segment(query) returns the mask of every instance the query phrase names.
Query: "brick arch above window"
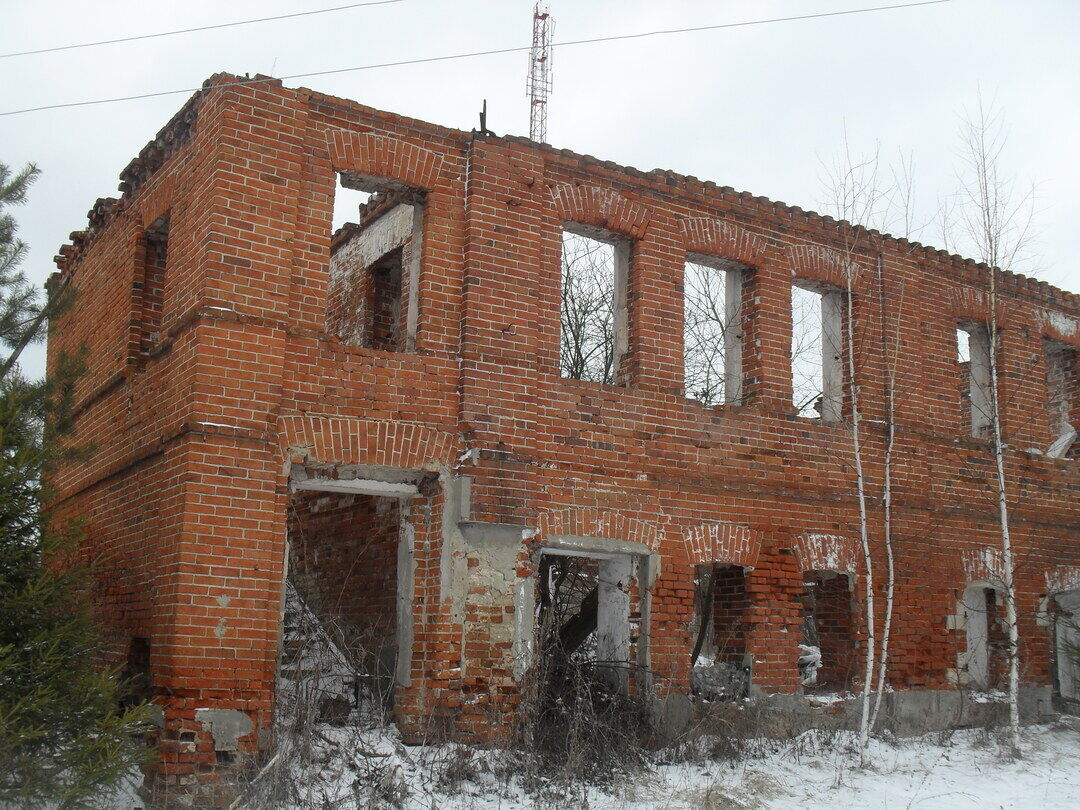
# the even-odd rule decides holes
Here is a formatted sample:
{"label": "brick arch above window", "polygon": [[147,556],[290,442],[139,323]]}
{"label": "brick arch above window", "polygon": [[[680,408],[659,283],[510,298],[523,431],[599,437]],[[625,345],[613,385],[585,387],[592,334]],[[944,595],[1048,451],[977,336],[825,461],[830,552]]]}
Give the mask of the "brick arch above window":
{"label": "brick arch above window", "polygon": [[543,511],[538,515],[537,530],[533,540],[542,544],[548,537],[561,536],[603,538],[639,544],[655,551],[659,548],[660,536],[655,524],[626,515],[618,511],[599,507],[570,507],[562,509]]}
{"label": "brick arch above window", "polygon": [[805,532],[794,537],[790,546],[801,571],[831,571],[839,573],[856,574],[861,567],[860,551],[854,539],[841,535],[815,532]]}
{"label": "brick arch above window", "polygon": [[866,269],[862,264],[841,252],[818,245],[800,244],[802,245],[789,245],[786,249],[787,264],[794,278],[819,282],[840,289],[847,289],[850,281],[852,288],[857,287],[862,274]]}
{"label": "brick arch above window", "polygon": [[679,219],[679,226],[682,233],[685,250],[691,253],[698,253],[717,258],[733,260],[749,267],[759,267],[764,262],[767,243],[764,238],[732,223],[714,218],[701,217]]}
{"label": "brick arch above window", "polygon": [[450,466],[460,454],[455,435],[417,424],[384,420],[295,415],[282,417],[278,425],[279,442],[288,460],[302,463],[375,465],[398,468],[435,470],[440,466]]}
{"label": "brick arch above window", "polygon": [[564,222],[571,222],[598,228],[634,239],[643,238],[653,215],[650,207],[625,197],[615,191],[597,186],[564,183],[554,185],[550,190],[558,217]]}
{"label": "brick arch above window", "polygon": [[992,584],[996,586],[1003,582],[1005,569],[1001,550],[990,546],[981,546],[961,550],[961,565],[965,583],[972,583],[979,582]]}
{"label": "brick arch above window", "polygon": [[1045,572],[1045,580],[1048,594],[1061,593],[1080,589],[1080,565],[1056,565]]}
{"label": "brick arch above window", "polygon": [[414,188],[431,189],[436,187],[442,174],[444,159],[437,153],[397,138],[375,134],[334,129],[327,132],[327,142],[332,170],[336,172],[349,172],[363,176],[400,183]]}
{"label": "brick arch above window", "polygon": [[[955,319],[959,321],[970,321],[980,323],[987,323],[990,319],[990,306],[988,293],[982,290],[964,286],[954,286],[950,291],[950,308]],[[999,299],[997,307],[997,319],[1000,325],[1003,318],[1004,310]]]}
{"label": "brick arch above window", "polygon": [[1040,332],[1045,336],[1080,349],[1080,320],[1064,313],[1052,310],[1040,309],[1036,311],[1035,317]]}
{"label": "brick arch above window", "polygon": [[149,228],[159,218],[169,213],[176,195],[176,180],[175,175],[170,175],[159,182],[155,182],[139,199],[135,211],[135,215],[143,229]]}
{"label": "brick arch above window", "polygon": [[751,568],[756,566],[762,543],[761,534],[743,525],[716,520],[686,529],[683,534],[684,547],[690,563],[694,565],[716,563],[732,564]]}

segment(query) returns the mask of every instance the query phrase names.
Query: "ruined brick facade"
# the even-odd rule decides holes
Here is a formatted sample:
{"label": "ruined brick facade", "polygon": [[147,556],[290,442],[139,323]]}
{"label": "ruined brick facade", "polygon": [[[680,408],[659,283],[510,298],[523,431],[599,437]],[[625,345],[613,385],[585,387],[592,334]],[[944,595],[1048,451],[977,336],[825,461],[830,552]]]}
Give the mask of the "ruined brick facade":
{"label": "ruined brick facade", "polygon": [[[753,694],[796,693],[807,575],[830,572],[818,590],[852,586],[849,614],[826,623],[835,636],[847,621],[851,656],[861,651],[861,559],[847,396],[839,424],[800,418],[793,413],[789,355],[793,281],[842,287],[854,262],[853,312],[875,563],[883,570],[881,491],[888,357],[896,357],[895,533],[897,578],[890,683],[895,690],[951,690],[964,683],[965,622],[957,603],[970,582],[995,582],[997,530],[990,445],[967,430],[955,344],[957,324],[987,321],[985,266],[670,171],[642,172],[520,139],[451,130],[272,81],[241,85],[224,74],[210,80],[122,174],[121,198],[97,203],[88,226],[58,256],[59,274],[79,290],[75,305],[58,320],[49,353],[89,346],[89,371],[79,383],[78,439],[94,441],[95,453],[57,475],[61,513],[86,520],[88,552],[100,558],[98,595],[113,664],[148,650],[152,688],[163,713],[159,775],[167,785],[209,784],[243,754],[268,745],[288,547],[298,576],[337,613],[385,620],[397,643],[395,712],[406,733],[434,722],[463,739],[486,737],[508,716],[531,661],[534,575],[541,551],[595,555],[619,581],[600,597],[603,610],[627,611],[632,629],[601,642],[635,660],[635,685],[664,702],[689,693],[698,565],[737,564],[746,604],[737,610]],[[1048,370],[1045,340],[1080,348],[1080,297],[1014,274],[999,273],[1000,372],[1025,684],[1046,687],[1054,681],[1045,597],[1080,587],[1080,461],[1046,456],[1076,382],[1048,391],[1048,381],[1077,373],[1075,351]],[[560,237],[565,224],[602,230],[629,245],[624,341],[614,386],[560,377]],[[691,252],[743,266],[741,402],[706,409],[683,392],[682,271]],[[339,234],[331,267],[331,214],[337,176],[377,194],[367,208],[413,212],[392,247],[399,276],[351,277],[349,233]],[[353,317],[368,304],[378,313],[375,339]]]}

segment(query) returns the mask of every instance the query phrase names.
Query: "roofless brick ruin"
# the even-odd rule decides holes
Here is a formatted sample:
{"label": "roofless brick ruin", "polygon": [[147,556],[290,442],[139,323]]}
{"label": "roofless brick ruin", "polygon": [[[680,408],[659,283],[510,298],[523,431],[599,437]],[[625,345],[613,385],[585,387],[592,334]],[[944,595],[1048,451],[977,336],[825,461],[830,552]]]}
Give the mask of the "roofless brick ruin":
{"label": "roofless brick ruin", "polygon": [[[526,680],[549,653],[550,630],[592,661],[614,689],[650,698],[660,725],[674,733],[701,702],[774,696],[812,714],[812,694],[858,689],[864,641],[862,564],[850,426],[850,386],[837,347],[851,318],[870,487],[870,531],[877,570],[883,570],[881,487],[890,369],[896,367],[893,490],[897,578],[888,714],[906,729],[964,721],[966,690],[994,688],[1003,672],[993,463],[984,423],[988,268],[946,253],[669,171],[642,172],[518,138],[451,130],[265,79],[249,84],[225,74],[212,77],[122,174],[120,199],[100,200],[57,259],[60,277],[79,290],[74,306],[58,319],[48,352],[89,346],[89,370],[79,383],[78,441],[93,441],[95,453],[56,475],[61,513],[86,520],[86,549],[100,560],[97,591],[111,663],[125,668],[160,708],[159,783],[179,791],[212,793],[269,741],[277,675],[290,667],[283,604],[363,644],[354,695],[381,695],[408,737],[438,731],[461,740],[496,740],[509,728]],[[1025,714],[1031,717],[1077,695],[1077,674],[1059,652],[1069,640],[1060,618],[1080,602],[1080,478],[1073,426],[1080,426],[1080,297],[1012,273],[999,272],[1000,378],[1017,572]],[[589,358],[567,345],[564,253],[575,239],[607,252],[608,331]],[[724,276],[722,386],[705,395],[689,385],[684,317],[691,266]],[[803,403],[792,369],[793,289],[818,296],[816,387]],[[371,193],[336,234],[330,228],[337,187]],[[576,593],[560,590],[566,574],[590,586]],[[852,279],[852,311],[838,293]]]}

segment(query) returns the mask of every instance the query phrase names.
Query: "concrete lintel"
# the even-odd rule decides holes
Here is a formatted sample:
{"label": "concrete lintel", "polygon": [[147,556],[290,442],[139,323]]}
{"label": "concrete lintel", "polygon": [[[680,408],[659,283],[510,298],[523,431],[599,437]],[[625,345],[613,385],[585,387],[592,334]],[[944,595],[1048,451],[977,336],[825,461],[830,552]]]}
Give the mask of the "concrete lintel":
{"label": "concrete lintel", "polygon": [[464,538],[471,544],[520,544],[528,537],[528,527],[519,524],[505,523],[493,523],[477,521],[459,521],[458,526]]}
{"label": "concrete lintel", "polygon": [[310,478],[303,481],[294,482],[293,487],[294,491],[321,491],[325,492],[406,498],[418,495],[418,485],[410,483],[396,483],[364,478],[339,479],[321,478]]}
{"label": "concrete lintel", "polygon": [[544,540],[544,554],[561,554],[569,556],[586,556],[601,559],[607,559],[624,555],[650,556],[655,553],[650,547],[642,543],[605,538],[570,535],[551,535]]}
{"label": "concrete lintel", "polygon": [[290,482],[294,485],[307,480],[331,478],[335,480],[360,479],[368,479],[391,483],[410,483],[415,484],[431,474],[434,470],[363,464],[323,464],[316,462],[307,464],[292,464],[290,471]]}

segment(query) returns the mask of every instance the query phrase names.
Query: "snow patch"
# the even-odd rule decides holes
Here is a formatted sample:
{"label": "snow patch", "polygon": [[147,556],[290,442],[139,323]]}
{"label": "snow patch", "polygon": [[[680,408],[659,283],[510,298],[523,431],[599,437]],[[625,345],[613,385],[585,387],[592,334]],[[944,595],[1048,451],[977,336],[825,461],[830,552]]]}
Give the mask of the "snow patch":
{"label": "snow patch", "polygon": [[[659,752],[655,765],[638,775],[624,777],[611,789],[584,787],[566,808],[588,807],[592,810],[691,810],[708,807],[760,808],[764,810],[830,810],[837,807],[876,808],[945,808],[963,810],[992,807],[1013,810],[1063,810],[1080,806],[1080,727],[1061,724],[1028,727],[1023,731],[1022,759],[1007,759],[980,729],[940,732],[893,742],[870,740],[870,767],[858,768],[856,733],[808,731],[789,740],[754,740],[747,750],[754,752],[741,760],[721,760],[669,750]],[[524,789],[512,754],[454,744],[420,747],[404,745],[397,730],[391,726],[365,730],[319,727],[309,765],[291,768],[287,776],[294,792],[293,800],[277,806],[287,810],[314,807],[357,808],[401,807],[405,810],[482,810],[526,810],[553,805],[534,800]],[[711,738],[702,738],[692,747],[707,752]],[[399,804],[382,803],[379,796],[392,796]]]}

